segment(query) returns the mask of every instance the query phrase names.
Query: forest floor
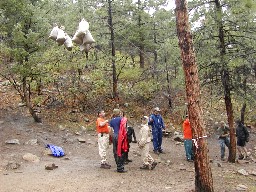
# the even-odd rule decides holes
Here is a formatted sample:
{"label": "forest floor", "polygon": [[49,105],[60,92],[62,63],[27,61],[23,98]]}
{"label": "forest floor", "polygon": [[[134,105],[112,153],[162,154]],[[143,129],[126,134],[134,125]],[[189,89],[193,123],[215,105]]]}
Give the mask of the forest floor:
{"label": "forest floor", "polygon": [[[15,192],[46,191],[52,192],[61,191],[69,192],[74,191],[138,191],[162,191],[185,192],[194,190],[195,181],[194,164],[185,160],[184,148],[183,144],[175,141],[170,137],[164,137],[163,142],[163,148],[166,153],[158,155],[151,153],[158,163],[157,167],[153,170],[146,171],[138,169],[142,163],[136,143],[131,143],[131,147],[129,157],[134,161],[125,166],[127,173],[122,174],[115,172],[116,168],[112,152],[112,145],[108,151],[108,160],[112,167],[111,169],[100,169],[100,158],[98,154],[97,141],[95,132],[83,129],[79,132],[74,132],[67,128],[60,126],[56,127],[43,123],[42,124],[34,123],[30,116],[19,111],[10,111],[2,109],[0,119],[0,174],[1,192],[7,192],[11,191]],[[240,161],[236,163],[229,163],[225,161],[220,161],[220,150],[215,136],[207,138],[215,191],[222,192],[243,191],[256,191],[256,167],[255,161],[251,160],[247,161]],[[45,144],[52,144],[62,147],[66,154],[64,157],[57,158],[47,154],[45,148]],[[248,146],[252,154],[251,158],[255,158],[256,139],[255,134],[252,134],[251,140]],[[58,168],[51,170],[46,170],[44,166],[54,163]],[[17,138],[20,144],[7,144],[6,142]],[[25,154],[31,154],[36,155],[29,158],[25,158]],[[137,136],[139,125],[134,126]]]}
{"label": "forest floor", "polygon": [[[116,172],[116,168],[112,152],[112,146],[111,144],[107,155],[109,163],[112,165],[111,169],[104,169],[100,168],[100,158],[98,153],[97,138],[95,132],[82,126],[75,129],[70,125],[68,126],[61,121],[54,124],[46,121],[42,123],[35,123],[25,107],[18,106],[19,101],[16,98],[15,94],[10,95],[7,90],[1,89],[0,122],[0,192],[33,192],[37,191],[42,192],[74,192],[78,191],[89,192],[99,192],[108,191],[115,192],[119,191],[144,192],[163,192],[167,191],[176,192],[190,192],[195,190],[195,177],[194,162],[186,162],[183,143],[174,141],[172,136],[163,138],[163,147],[165,154],[156,155],[152,152],[152,146],[150,152],[158,163],[154,170],[139,170],[142,163],[138,148],[136,143],[131,143],[129,158],[134,161],[124,167],[129,172],[121,174]],[[254,127],[251,131],[251,136],[250,141],[247,146],[251,153],[250,160],[240,160],[235,163],[230,163],[220,160],[220,149],[215,135],[209,135],[206,139],[208,144],[210,163],[213,179],[214,191],[221,192],[250,191],[256,191],[256,132]],[[59,158],[49,155],[49,151],[45,149],[45,144],[51,144],[62,147],[66,155]],[[138,138],[140,124],[134,120],[132,123]],[[45,169],[45,167],[54,163],[57,167],[52,170]],[[95,124],[96,117],[91,121],[91,125]],[[228,156],[228,150],[226,150],[226,156]]]}

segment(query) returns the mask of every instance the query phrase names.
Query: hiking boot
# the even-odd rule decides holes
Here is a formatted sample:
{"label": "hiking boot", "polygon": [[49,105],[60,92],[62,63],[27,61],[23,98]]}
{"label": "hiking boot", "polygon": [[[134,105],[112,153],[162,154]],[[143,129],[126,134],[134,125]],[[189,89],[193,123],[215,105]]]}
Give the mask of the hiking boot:
{"label": "hiking boot", "polygon": [[152,170],[156,167],[157,163],[158,162],[153,162],[151,167],[151,171]]}
{"label": "hiking boot", "polygon": [[135,141],[132,141],[132,143],[137,143],[137,140],[133,140]]}
{"label": "hiking boot", "polygon": [[240,160],[244,159],[244,155],[239,155],[238,159]]}
{"label": "hiking boot", "polygon": [[[142,165],[144,166],[140,167],[140,169],[147,170],[149,170],[149,165]],[[153,165],[152,164],[152,166],[153,166]]]}
{"label": "hiking boot", "polygon": [[101,164],[100,168],[106,169],[110,169],[111,166],[106,163],[102,164]]}
{"label": "hiking boot", "polygon": [[111,165],[107,163],[105,163],[105,166],[109,166],[107,167],[111,168]]}
{"label": "hiking boot", "polygon": [[159,151],[155,151],[154,149],[154,153],[158,155],[159,155]]}
{"label": "hiking boot", "polygon": [[162,150],[160,150],[157,152],[164,154],[166,153]]}
{"label": "hiking boot", "polygon": [[249,156],[246,156],[242,159],[245,160],[250,160]]}
{"label": "hiking boot", "polygon": [[126,159],[124,163],[125,164],[129,164],[127,163],[132,162],[132,160],[128,159]]}
{"label": "hiking boot", "polygon": [[126,170],[117,170],[118,173],[126,173],[128,171]]}

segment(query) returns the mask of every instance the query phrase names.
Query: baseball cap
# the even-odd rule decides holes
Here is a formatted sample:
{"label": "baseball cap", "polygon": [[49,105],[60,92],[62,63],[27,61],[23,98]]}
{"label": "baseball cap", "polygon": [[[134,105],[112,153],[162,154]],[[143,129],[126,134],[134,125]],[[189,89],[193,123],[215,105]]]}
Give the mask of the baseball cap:
{"label": "baseball cap", "polygon": [[159,111],[162,111],[158,108],[160,107],[155,107],[154,110],[155,111],[161,112]]}

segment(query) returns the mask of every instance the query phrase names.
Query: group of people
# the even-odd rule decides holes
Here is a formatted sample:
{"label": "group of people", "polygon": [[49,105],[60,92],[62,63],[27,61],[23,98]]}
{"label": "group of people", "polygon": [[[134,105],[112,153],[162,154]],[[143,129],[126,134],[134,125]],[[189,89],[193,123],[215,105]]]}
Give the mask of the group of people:
{"label": "group of people", "polygon": [[[237,141],[238,159],[240,160],[249,158],[249,154],[246,148],[246,144],[249,140],[249,133],[246,126],[244,126],[242,122],[238,119],[236,122],[236,133]],[[189,120],[188,115],[186,115],[186,118],[183,123],[183,128],[184,142],[186,157],[187,161],[192,162],[194,159],[192,135],[192,131]],[[230,148],[230,144],[229,135],[230,130],[228,126],[226,125],[224,121],[221,121],[220,124],[219,128],[217,129],[218,139],[220,147],[221,160],[225,161],[225,147],[226,147]]]}
{"label": "group of people", "polygon": [[[152,130],[154,152],[157,154],[164,153],[162,147],[162,131],[165,127],[164,122],[160,114],[160,110],[157,106],[153,111],[153,113],[149,117],[144,115],[141,119],[140,138],[137,142],[135,133],[133,128],[127,125],[127,119],[120,109],[114,109],[112,116],[110,121],[105,119],[105,114],[104,110],[98,111],[98,117],[96,121],[96,128],[98,135],[98,142],[99,154],[101,158],[101,168],[108,169],[112,168],[107,162],[107,150],[109,146],[110,136],[112,141],[114,158],[116,163],[117,168],[117,172],[121,173],[125,173],[124,165],[132,161],[128,158],[128,154],[131,142],[138,143],[138,147],[140,148],[143,165],[139,168],[146,170],[152,170],[156,167],[157,163],[150,154],[149,151],[151,139],[151,135],[150,130]],[[149,128],[149,124],[153,128],[151,129]],[[131,140],[133,136],[134,140]]]}
{"label": "group of people", "polygon": [[[127,126],[127,119],[120,109],[114,109],[112,116],[110,121],[105,119],[105,114],[104,110],[98,111],[98,117],[96,123],[96,128],[98,135],[98,142],[99,154],[101,158],[101,168],[108,169],[112,168],[107,162],[106,156],[110,140],[113,144],[113,152],[115,161],[117,168],[117,172],[121,173],[125,173],[124,165],[133,161],[128,158],[129,149],[131,142],[137,143],[141,151],[142,165],[139,169],[149,170],[153,170],[157,164],[149,152],[150,142],[153,141],[153,150],[155,154],[163,153],[162,144],[163,130],[165,129],[165,125],[162,116],[161,117],[159,107],[153,108],[153,113],[149,116],[144,116],[141,118],[140,137],[137,142],[136,137],[133,127]],[[187,114],[183,124],[183,133],[186,161],[193,162],[194,158],[193,145],[193,135],[188,115]],[[245,146],[248,141],[249,135],[247,128],[238,120],[236,122],[237,126],[236,130],[237,142],[237,147],[240,159],[248,158],[248,153]],[[229,129],[222,120],[218,129],[219,134],[218,138],[221,150],[221,159],[224,160],[225,156],[225,146],[230,147],[229,134]],[[151,140],[151,134],[153,138]],[[150,129],[152,133],[150,133]]]}
{"label": "group of people", "polygon": [[[236,123],[236,133],[237,141],[238,159],[240,160],[249,158],[249,154],[246,148],[246,144],[249,140],[249,133],[246,126],[244,126],[242,122],[239,120],[237,120]],[[226,125],[224,121],[222,121],[220,122],[220,126],[217,130],[218,132],[218,138],[221,150],[221,160],[225,160],[225,147],[228,147],[228,149],[230,148],[230,144],[229,135],[230,130],[228,126]]]}

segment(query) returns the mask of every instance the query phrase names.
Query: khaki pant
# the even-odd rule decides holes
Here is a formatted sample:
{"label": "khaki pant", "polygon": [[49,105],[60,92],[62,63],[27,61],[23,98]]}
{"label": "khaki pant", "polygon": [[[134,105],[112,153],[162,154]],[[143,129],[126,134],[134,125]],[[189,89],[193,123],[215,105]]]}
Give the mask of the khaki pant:
{"label": "khaki pant", "polygon": [[149,144],[151,143],[146,143],[144,147],[142,148],[141,149],[141,157],[144,165],[153,165],[151,164],[155,161],[154,160],[150,154],[149,153]]}
{"label": "khaki pant", "polygon": [[98,142],[99,154],[101,158],[101,164],[105,164],[107,160],[106,157],[107,150],[109,147],[109,134],[103,133],[98,133]]}

